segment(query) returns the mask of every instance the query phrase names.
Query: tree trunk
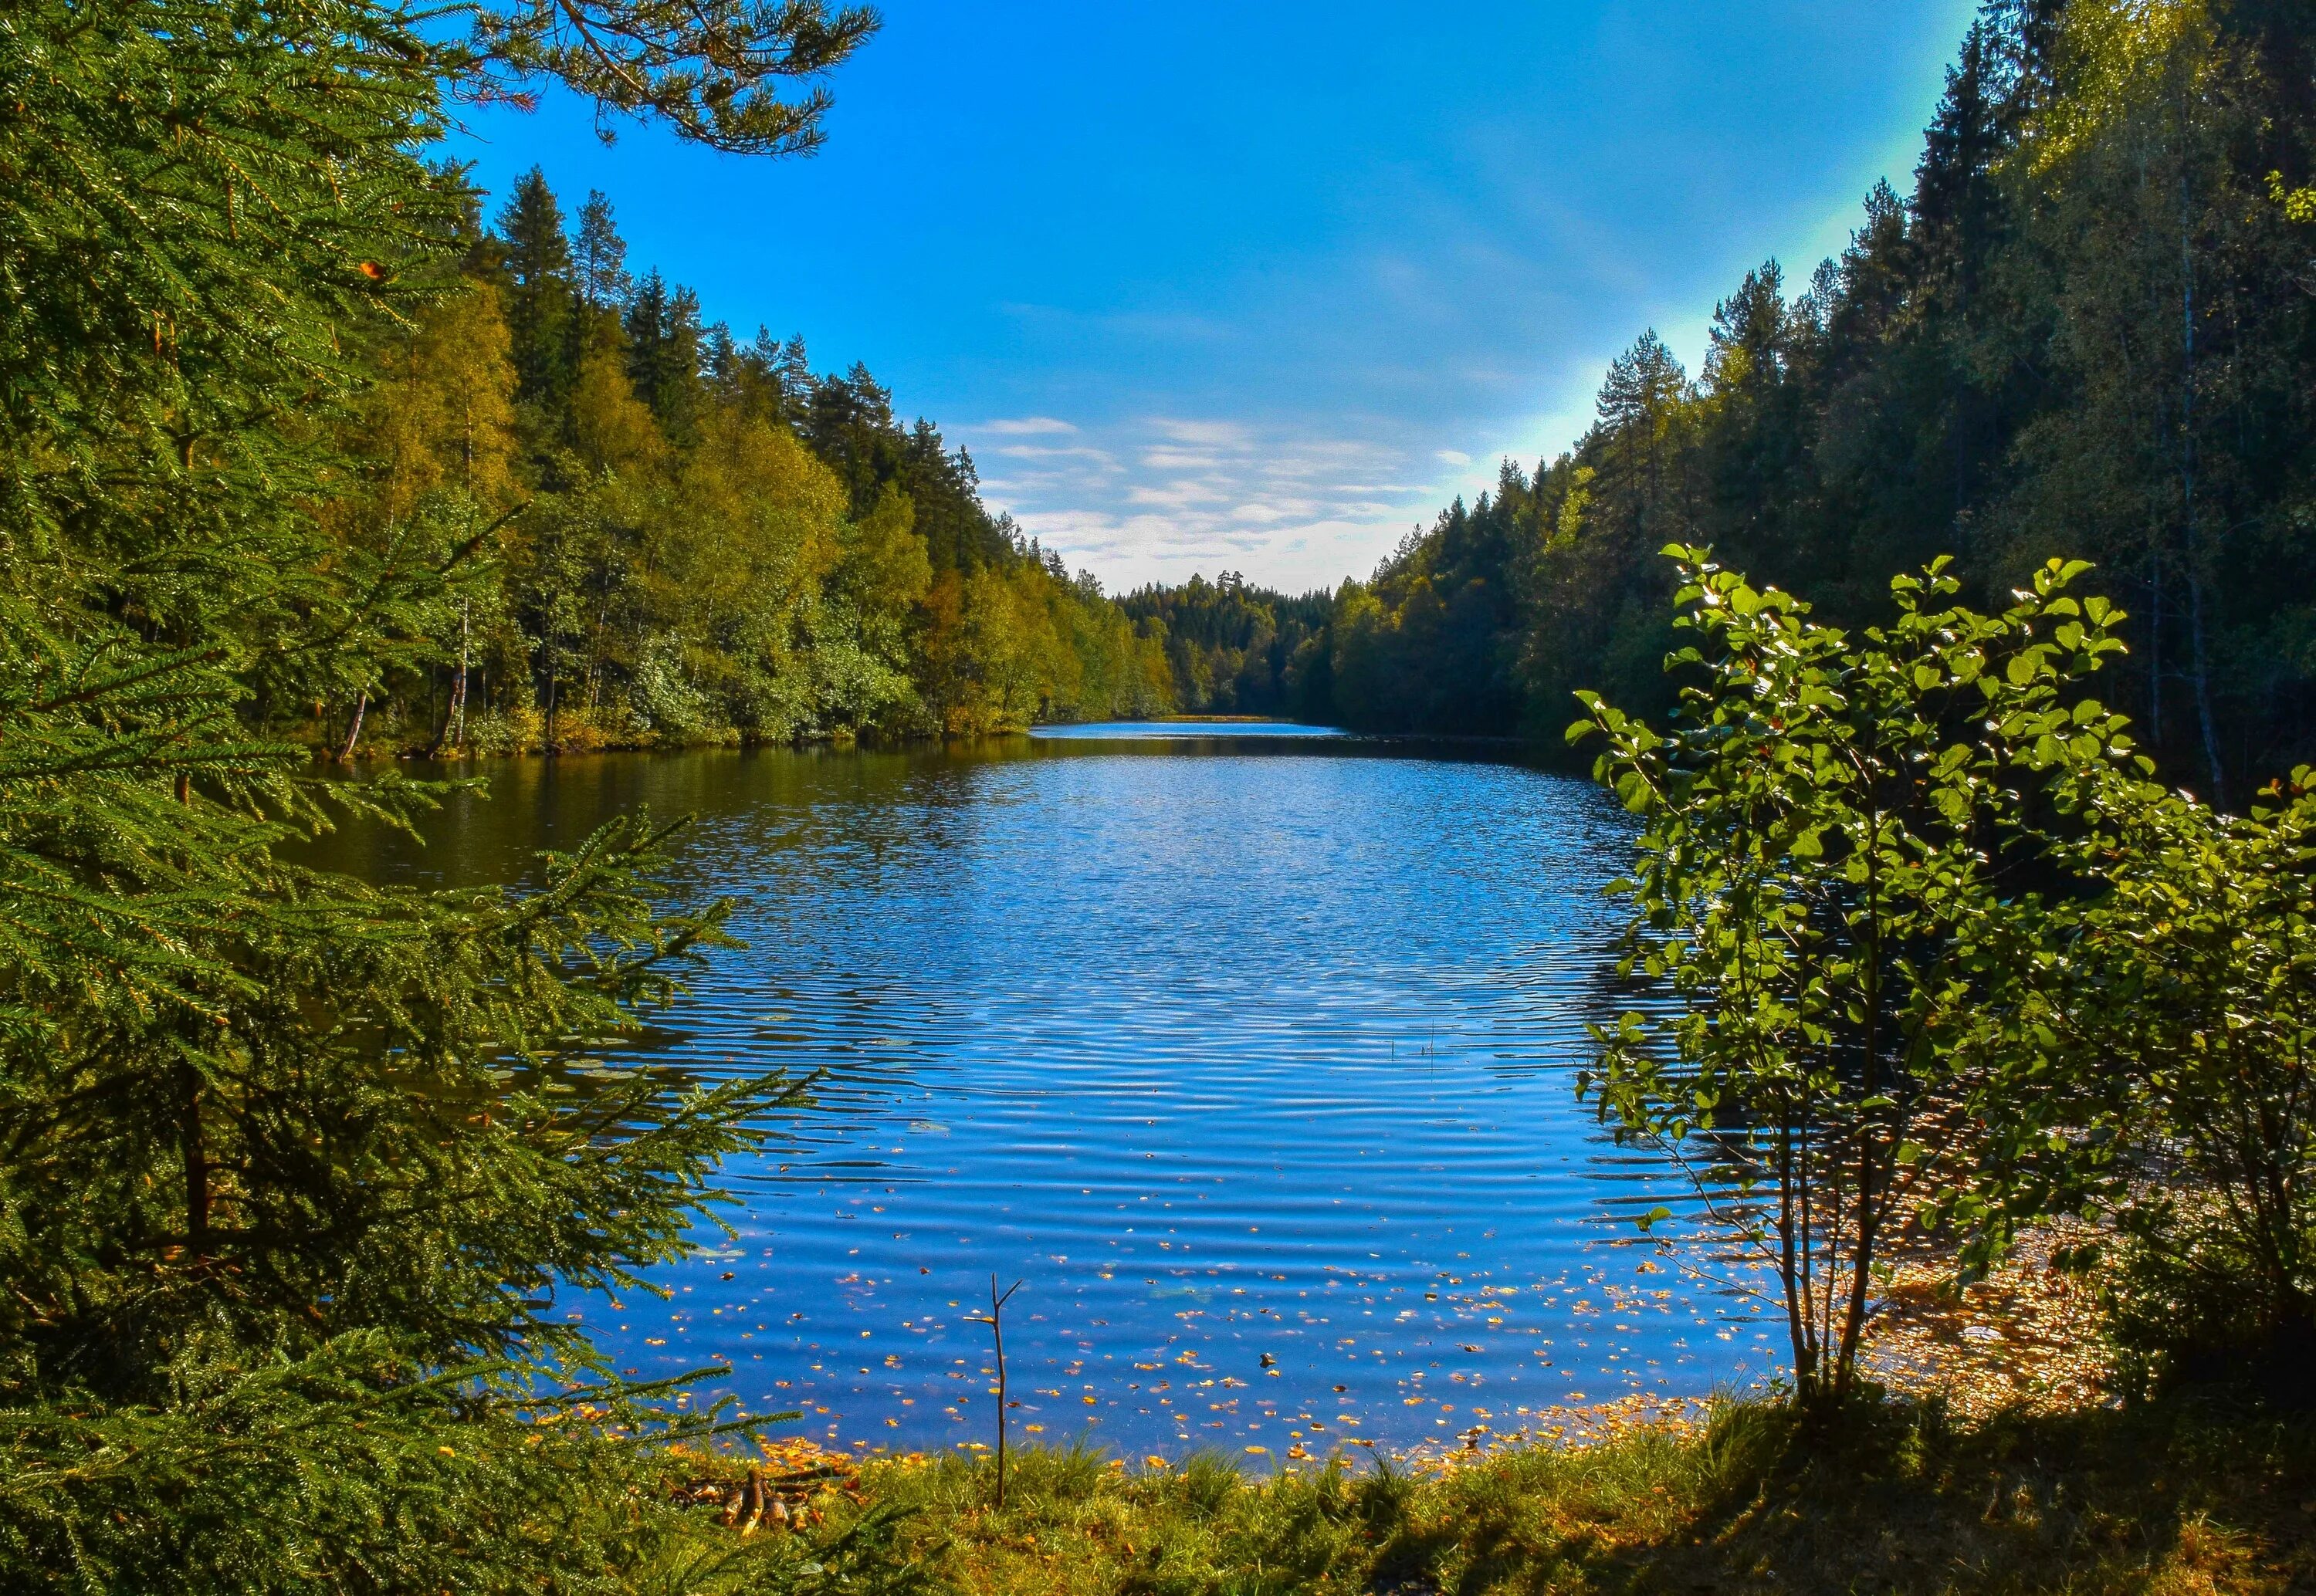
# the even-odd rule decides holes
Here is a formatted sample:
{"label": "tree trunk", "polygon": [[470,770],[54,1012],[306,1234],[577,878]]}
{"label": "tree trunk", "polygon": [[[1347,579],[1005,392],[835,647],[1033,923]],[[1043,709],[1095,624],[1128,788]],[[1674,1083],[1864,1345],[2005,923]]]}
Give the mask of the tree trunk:
{"label": "tree trunk", "polygon": [[2161,549],[2159,531],[2151,541],[2150,555],[2151,615],[2149,632],[2149,745],[2151,749],[2160,751],[2163,735],[2163,716],[2162,712],[2164,594]]}
{"label": "tree trunk", "polygon": [[429,754],[440,752],[446,744],[455,750],[463,747],[464,724],[469,663],[470,627],[468,607],[461,602],[461,641],[459,662],[442,721]]}
{"label": "tree trunk", "polygon": [[180,1065],[177,1072],[181,1100],[180,1131],[185,1196],[186,1225],[189,1248],[196,1258],[205,1255],[210,1209],[209,1173],[202,1129],[199,1074],[189,1065]]}
{"label": "tree trunk", "polygon": [[341,764],[350,762],[354,753],[362,727],[367,707],[368,695],[366,688],[358,697],[346,738],[338,756]]}
{"label": "tree trunk", "polygon": [[2205,629],[2196,483],[2197,460],[2195,405],[2197,369],[2195,313],[2196,276],[2190,221],[2191,194],[2185,173],[2185,123],[2183,118],[2180,233],[2182,290],[2181,481],[2187,543],[2188,599],[2192,678],[2199,731],[2209,776],[2213,807],[2226,807],[2225,780],[2211,700]]}
{"label": "tree trunk", "polygon": [[2206,655],[2202,581],[2191,572],[2188,585],[2192,676],[2199,730],[2211,784],[2211,802],[2214,808],[2224,809],[2227,803],[2225,779],[2210,690]]}

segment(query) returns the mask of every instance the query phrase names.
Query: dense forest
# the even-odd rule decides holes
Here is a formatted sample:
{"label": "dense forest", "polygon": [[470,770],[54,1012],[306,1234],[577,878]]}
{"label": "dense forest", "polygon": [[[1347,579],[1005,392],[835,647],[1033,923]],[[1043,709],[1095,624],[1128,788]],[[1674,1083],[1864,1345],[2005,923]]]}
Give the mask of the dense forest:
{"label": "dense forest", "polygon": [[370,386],[344,429],[349,475],[318,510],[350,562],[457,556],[453,581],[381,629],[375,677],[270,713],[337,749],[500,750],[854,735],[969,734],[1038,722],[1171,713],[1274,714],[1367,729],[1555,738],[1581,686],[1642,707],[1667,705],[1668,544],[1697,545],[1848,619],[1866,614],[1891,572],[1951,552],[1974,603],[2008,590],[2054,547],[2092,561],[2131,614],[2126,675],[2148,740],[2222,796],[2309,753],[2316,625],[2316,200],[2311,182],[2316,22],[2289,4],[2142,8],[2003,0],[1964,39],[1907,194],[1878,184],[1847,250],[1797,285],[1769,261],[1717,306],[1703,371],[1691,375],[1652,332],[1612,364],[1584,438],[1412,532],[1371,575],[1331,595],[1269,593],[1230,572],[1112,598],[982,503],[971,459],[922,419],[908,426],[866,368],[815,375],[800,341],[703,324],[697,297],[653,272],[632,276],[608,200],[592,193],[572,218],[534,171],[485,225],[473,196],[458,231],[459,290],[370,344]]}
{"label": "dense forest", "polygon": [[801,342],[703,324],[697,296],[652,272],[633,276],[609,200],[592,193],[571,221],[540,171],[521,178],[488,229],[472,213],[461,230],[457,290],[401,325],[381,330],[368,353],[373,378],[345,432],[349,482],[320,508],[342,546],[387,562],[423,545],[456,572],[429,605],[405,609],[382,633],[381,669],[340,702],[287,707],[345,755],[361,747],[500,751],[855,735],[968,734],[1059,719],[1159,713],[1173,705],[1165,655],[1100,590],[982,505],[972,460],[922,419],[907,427],[868,369],[815,376]]}
{"label": "dense forest", "polygon": [[1210,583],[1201,574],[1177,587],[1147,586],[1127,596],[1121,603],[1141,636],[1155,645],[1165,663],[1162,682],[1178,711],[1189,714],[1277,715],[1322,722],[1332,716],[1323,658],[1332,599],[1324,591],[1295,598],[1248,586],[1242,574],[1225,572]]}
{"label": "dense forest", "polygon": [[[1795,295],[1766,266],[1724,305],[1698,378],[1646,337],[1610,371],[1598,423],[1571,453],[1446,513],[1362,583],[1296,600],[1224,580],[1110,598],[980,505],[970,461],[860,370],[815,376],[799,347],[705,325],[692,295],[627,264],[609,204],[590,196],[573,222],[536,174],[490,220],[463,173],[430,158],[464,106],[565,90],[725,153],[777,158],[817,144],[833,74],[880,26],[870,9],[787,0],[14,0],[0,13],[0,1590],[41,1592],[717,1592],[913,1596],[949,1588],[905,1512],[822,1488],[835,1521],[766,1534],[762,1470],[747,1465],[720,1524],[699,1488],[731,1415],[621,1375],[571,1304],[621,1298],[700,1245],[721,1160],[780,1133],[809,1082],[644,1068],[626,1049],[727,937],[725,904],[671,902],[672,822],[628,813],[495,887],[370,882],[307,862],[346,820],[410,829],[450,785],[327,769],[315,755],[974,732],[1047,718],[1196,707],[1438,731],[1553,731],[1581,687],[1603,776],[1640,820],[1622,971],[1668,1000],[1600,1026],[1583,1090],[1620,1136],[1705,1139],[1784,1284],[1803,1464],[1853,1487],[1841,1423],[1893,1438],[1919,1469],[1955,1432],[1943,1408],[1885,1423],[1859,1362],[1890,1247],[1945,1225],[1975,1266],[2052,1215],[2105,1215],[2117,1265],[2101,1309],[2151,1389],[2209,1356],[2307,1388],[2316,1361],[2316,767],[2258,786],[2312,738],[2316,20],[2298,0],[2005,0],[1968,37],[1908,198],[1877,190],[1852,247]],[[1111,1470],[1079,1445],[1044,1454],[1049,1519],[983,1513],[978,1464],[928,1470],[1048,1589],[1056,1525],[1118,1547],[1120,1589],[1432,1587],[1457,1519],[1381,1538],[1412,1498],[1399,1469],[1288,1483],[1278,1536],[1216,1537],[1239,1483],[1212,1455],[1132,1482],[1198,1542],[1254,1566],[1216,1578],[1082,1507]],[[1704,1441],[1689,1455],[1713,1515],[1649,1521],[1695,1549],[1800,1516],[1789,1454]],[[1971,1523],[2104,1547],[2111,1530],[2033,1495],[2010,1438]],[[1581,1509],[1488,1546],[1610,1547],[1590,1485]],[[1677,640],[1693,644],[1677,706],[1660,664]],[[2156,779],[2200,770],[2206,802]]]}
{"label": "dense forest", "polygon": [[1641,707],[1667,704],[1669,544],[1697,545],[1848,620],[1878,605],[1890,575],[1950,552],[1973,601],[2008,591],[2052,554],[2092,560],[2100,586],[2131,610],[2121,696],[2169,767],[2231,798],[2316,749],[2316,9],[2285,0],[2225,0],[2205,6],[2000,0],[1967,33],[1906,194],[1877,185],[1847,249],[1799,284],[1764,263],[1717,306],[1703,372],[1689,374],[1655,335],[1644,333],[1607,374],[1594,425],[1571,450],[1528,471],[1507,461],[1495,490],[1452,506],[1334,601],[1323,638],[1284,679],[1284,703],[1353,726],[1557,736],[1581,686]]}

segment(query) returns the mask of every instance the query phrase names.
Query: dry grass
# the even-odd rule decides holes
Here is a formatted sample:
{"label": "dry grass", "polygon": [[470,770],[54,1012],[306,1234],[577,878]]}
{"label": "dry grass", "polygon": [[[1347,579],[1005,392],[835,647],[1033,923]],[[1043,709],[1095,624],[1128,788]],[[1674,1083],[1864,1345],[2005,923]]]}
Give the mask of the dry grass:
{"label": "dry grass", "polygon": [[2259,1592],[2316,1590],[2316,1427],[2205,1396],[2133,1410],[2012,1411],[1966,1423],[1942,1402],[1894,1402],[1863,1411],[1839,1439],[1804,1440],[1786,1411],[1761,1404],[1727,1404],[1689,1429],[1641,1428],[1588,1448],[1529,1447],[1405,1470],[1361,1459],[1258,1481],[1218,1456],[1131,1471],[1090,1450],[1047,1449],[1019,1455],[1003,1512],[989,1505],[993,1478],[987,1459],[891,1459],[861,1467],[851,1489],[822,1490],[818,1525],[769,1536],[807,1550],[873,1520],[914,1582],[989,1596],[1260,1596],[1301,1591],[1469,1596],[1495,1592]]}

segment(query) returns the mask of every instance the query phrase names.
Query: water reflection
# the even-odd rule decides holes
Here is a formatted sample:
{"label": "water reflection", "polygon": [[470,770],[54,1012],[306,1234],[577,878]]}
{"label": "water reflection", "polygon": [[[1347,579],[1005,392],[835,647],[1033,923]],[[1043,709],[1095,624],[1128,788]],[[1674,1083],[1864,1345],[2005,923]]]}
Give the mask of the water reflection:
{"label": "water reflection", "polygon": [[1047,1440],[1084,1433],[1125,1451],[1218,1444],[1281,1459],[1357,1436],[1395,1446],[1522,1427],[1541,1408],[1649,1389],[1697,1394],[1760,1371],[1761,1322],[1741,1302],[1689,1287],[1614,1217],[1680,1196],[1661,1165],[1609,1146],[1572,1094],[1612,913],[1597,891],[1626,846],[1624,817],[1585,785],[1510,763],[1348,740],[1322,744],[1295,737],[1066,737],[912,752],[769,751],[517,762],[491,768],[493,800],[458,799],[421,851],[368,834],[342,840],[365,870],[447,882],[511,877],[625,809],[699,814],[677,871],[682,891],[732,896],[748,952],[719,959],[650,1052],[699,1077],[779,1067],[826,1075],[773,1154],[731,1168],[736,1238],[662,1278],[673,1299],[576,1308],[640,1375],[730,1360],[733,1391],[753,1407],[802,1408],[815,1433],[848,1443],[932,1447],[988,1437],[987,1331],[965,1320],[993,1272],[1028,1280],[1008,1318],[1019,1420]]}
{"label": "water reflection", "polygon": [[1198,742],[1269,741],[1280,740],[1332,741],[1348,739],[1342,729],[1284,722],[1192,719],[1148,722],[1094,723],[1039,727],[1029,735],[1036,741],[1190,741]]}

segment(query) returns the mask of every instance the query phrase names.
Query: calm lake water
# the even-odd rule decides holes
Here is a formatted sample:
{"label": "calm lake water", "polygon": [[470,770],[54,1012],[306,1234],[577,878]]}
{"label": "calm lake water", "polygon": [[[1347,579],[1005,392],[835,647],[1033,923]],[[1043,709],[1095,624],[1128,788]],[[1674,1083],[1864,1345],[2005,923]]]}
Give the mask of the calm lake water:
{"label": "calm lake water", "polygon": [[754,1411],[799,1409],[811,1435],[839,1445],[930,1449],[992,1439],[986,1305],[991,1274],[1024,1282],[1006,1317],[1016,1433],[1171,1456],[1202,1445],[1273,1463],[1359,1440],[1402,1450],[1511,1436],[1635,1393],[1697,1396],[1767,1373],[1769,1324],[1750,1301],[1689,1280],[1636,1238],[1630,1215],[1682,1194],[1661,1164],[1610,1143],[1572,1094],[1588,1020],[1620,1006],[1603,983],[1614,908],[1598,896],[1627,847],[1625,817],[1587,784],[1484,757],[1256,726],[1071,728],[965,749],[886,752],[764,750],[514,761],[488,766],[490,801],[460,799],[435,820],[425,850],[379,838],[342,838],[340,863],[402,879],[521,879],[539,847],[564,847],[635,805],[697,816],[676,875],[685,893],[732,897],[746,952],[721,956],[645,1051],[704,1077],[779,1066],[826,1077],[774,1149],[727,1169],[736,1238],[657,1277],[673,1296],[568,1305],[640,1376],[730,1361],[729,1391]]}

